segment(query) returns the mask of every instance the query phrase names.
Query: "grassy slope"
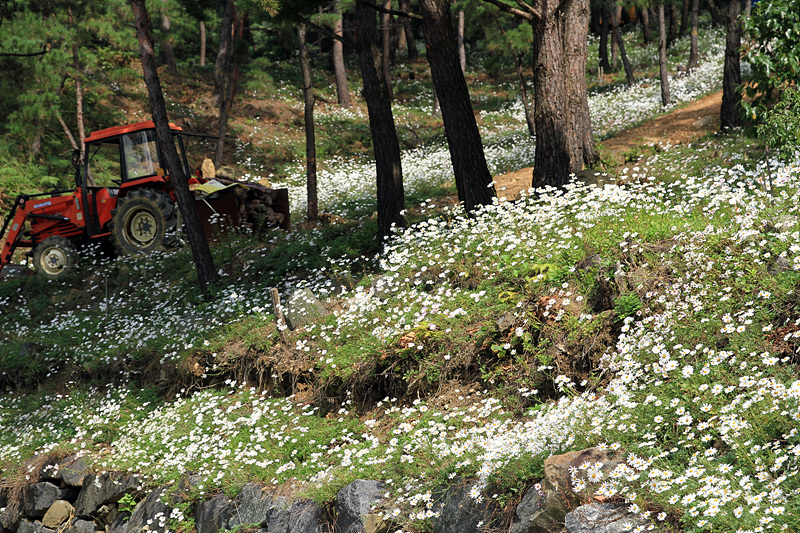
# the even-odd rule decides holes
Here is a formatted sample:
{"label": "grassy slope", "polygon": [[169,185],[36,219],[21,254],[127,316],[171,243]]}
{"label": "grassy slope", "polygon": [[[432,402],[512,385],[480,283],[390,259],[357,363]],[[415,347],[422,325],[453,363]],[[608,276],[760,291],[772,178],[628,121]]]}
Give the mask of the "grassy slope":
{"label": "grassy slope", "polygon": [[[542,461],[551,454],[590,445],[608,445],[626,454],[627,466],[595,487],[601,494],[622,496],[655,519],[687,531],[712,525],[720,531],[782,525],[797,529],[798,386],[796,364],[798,231],[797,200],[800,172],[796,166],[773,167],[773,195],[765,194],[766,172],[748,138],[740,134],[658,152],[626,174],[623,187],[571,190],[493,207],[471,220],[428,200],[413,210],[423,221],[399,235],[389,249],[375,259],[374,222],[369,217],[266,239],[238,238],[214,247],[224,279],[214,299],[204,302],[195,291],[188,252],[89,266],[82,277],[55,284],[29,277],[0,285],[3,383],[44,389],[2,394],[0,465],[7,483],[21,479],[18,464],[33,453],[85,451],[96,467],[142,471],[153,484],[176,479],[185,470],[199,471],[207,479],[194,497],[222,488],[230,491],[253,478],[268,484],[298,483],[306,494],[326,502],[351,479],[371,477],[389,481],[391,497],[382,512],[404,527],[424,530],[433,510],[432,488],[456,476],[475,478],[493,488],[484,495],[509,504],[542,476]],[[268,286],[312,286],[333,314],[281,340],[266,302]]]}

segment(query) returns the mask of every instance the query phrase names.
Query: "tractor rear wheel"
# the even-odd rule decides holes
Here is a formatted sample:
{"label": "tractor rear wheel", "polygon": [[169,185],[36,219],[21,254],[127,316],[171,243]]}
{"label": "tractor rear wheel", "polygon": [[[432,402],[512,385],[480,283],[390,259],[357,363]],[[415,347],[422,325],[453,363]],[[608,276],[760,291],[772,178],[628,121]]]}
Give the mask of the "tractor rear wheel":
{"label": "tractor rear wheel", "polygon": [[77,251],[73,243],[68,239],[58,236],[53,236],[45,239],[38,244],[33,251],[33,259],[35,271],[42,276],[51,279],[58,279],[70,273],[74,268],[77,263],[78,258]]}
{"label": "tractor rear wheel", "polygon": [[175,230],[177,222],[177,212],[173,200],[165,193],[152,189],[140,189],[131,192],[118,200],[116,207],[112,212],[112,218],[109,224],[111,242],[119,255],[124,255],[148,253],[158,249],[163,249],[169,233]]}

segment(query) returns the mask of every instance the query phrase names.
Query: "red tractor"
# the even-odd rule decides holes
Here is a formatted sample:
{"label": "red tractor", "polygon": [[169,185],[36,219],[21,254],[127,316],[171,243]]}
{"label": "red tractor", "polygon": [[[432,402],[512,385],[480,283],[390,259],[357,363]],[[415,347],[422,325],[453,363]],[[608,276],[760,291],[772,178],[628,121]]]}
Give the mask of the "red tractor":
{"label": "red tractor", "polygon": [[[34,269],[40,274],[50,278],[57,278],[70,271],[77,262],[80,245],[92,242],[109,242],[118,255],[147,253],[165,247],[180,228],[180,217],[170,179],[164,170],[162,154],[157,144],[153,121],[95,131],[85,141],[84,164],[78,165],[79,152],[72,157],[76,167],[76,188],[72,190],[19,196],[3,224],[0,238],[5,237],[0,253],[0,269],[9,264],[16,249],[20,247],[30,248]],[[190,179],[190,188],[196,189],[197,205],[208,238],[214,234],[210,218],[223,218],[229,225],[254,224],[249,212],[259,213],[258,226],[276,226],[289,229],[288,192],[227,179],[197,176]],[[186,154],[187,142],[191,137],[207,137],[183,132],[181,128],[170,124],[185,172],[191,176]]]}

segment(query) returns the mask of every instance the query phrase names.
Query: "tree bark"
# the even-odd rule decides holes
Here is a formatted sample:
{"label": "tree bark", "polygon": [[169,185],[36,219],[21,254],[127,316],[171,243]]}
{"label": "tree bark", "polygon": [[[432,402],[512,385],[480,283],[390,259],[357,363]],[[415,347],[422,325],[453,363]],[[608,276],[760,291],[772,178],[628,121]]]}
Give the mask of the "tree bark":
{"label": "tree bark", "polygon": [[523,73],[522,62],[520,55],[515,53],[514,56],[515,64],[523,107],[529,136],[535,136],[535,127],[532,110],[529,101],[527,88]]}
{"label": "tree bark", "polygon": [[723,77],[723,94],[720,115],[720,126],[722,130],[740,126],[742,123],[740,114],[741,96],[738,87],[741,83],[740,59],[741,35],[741,4],[740,0],[732,0],[729,5],[726,35],[726,44]]}
{"label": "tree bark", "polygon": [[306,142],[307,190],[307,216],[309,221],[315,221],[319,219],[317,189],[317,173],[315,139],[314,106],[315,100],[306,42],[307,27],[304,23],[299,23],[298,30],[299,50],[304,102],[304,119]]}
{"label": "tree bark", "polygon": [[[332,60],[334,68],[337,94],[337,103],[343,107],[351,107],[351,101],[347,79],[347,74],[344,62],[343,44],[339,39],[334,39],[332,45]],[[342,14],[339,2],[335,2],[335,11],[336,19],[334,29],[334,33],[339,36],[343,36]]]}
{"label": "tree bark", "polygon": [[[590,0],[572,0],[565,4],[564,11],[563,43],[564,53],[565,79],[567,94],[567,116],[570,132],[570,149],[576,152],[570,158],[580,161],[588,166],[594,165],[599,158],[595,147],[588,102],[588,98],[585,75],[588,52],[588,43],[585,29],[588,25],[590,16]],[[623,61],[626,66],[626,73],[631,69],[621,46]]]}
{"label": "tree bark", "polygon": [[599,67],[609,73],[612,70],[609,58],[608,39],[611,22],[611,13],[604,1],[601,10],[601,27],[599,43]]}
{"label": "tree bark", "polygon": [[200,51],[199,64],[201,67],[205,66],[206,56],[206,43],[207,45],[206,29],[204,21],[199,21],[200,39]]}
{"label": "tree bark", "polygon": [[624,44],[618,24],[613,25],[613,38],[617,45],[626,76],[626,81],[629,87],[632,87],[635,83],[635,77],[634,79],[632,68],[628,59]]}
{"label": "tree bark", "polygon": [[574,157],[575,151],[570,148],[570,130],[567,118],[566,88],[563,49],[561,41],[562,28],[560,14],[550,9],[549,4],[543,4],[541,18],[532,22],[533,31],[534,79],[535,94],[534,99],[534,117],[537,136],[532,187],[536,188],[545,186],[562,187],[569,179],[570,174],[581,171],[582,160]]}
{"label": "tree bark", "polygon": [[[418,59],[419,55],[417,50],[417,46],[413,31],[409,17],[402,17],[402,24],[407,46],[408,59],[413,61]],[[410,13],[410,0],[400,0],[399,2],[401,11],[405,13]]]}
{"label": "tree bark", "polygon": [[687,68],[687,73],[698,67],[699,62],[698,51],[699,29],[698,20],[699,0],[692,0],[691,11],[691,26],[690,49],[690,53]]}
{"label": "tree bark", "polygon": [[[80,152],[80,163],[83,163],[85,155],[85,132],[83,116],[83,97],[81,69],[81,65],[79,55],[79,47],[76,40],[71,46],[74,72],[74,77],[76,92],[76,119],[78,135],[78,145]],[[75,26],[71,8],[72,7],[68,6],[68,22],[71,27]],[[90,177],[89,185],[94,185],[93,181]]]}
{"label": "tree bark", "polygon": [[463,72],[466,73],[466,62],[465,39],[465,14],[463,9],[458,11],[457,34],[457,40],[459,63]]}
{"label": "tree bark", "polygon": [[710,15],[711,15],[712,23],[715,27],[721,23],[720,18],[719,11],[714,0],[707,0]]}
{"label": "tree bark", "polygon": [[464,74],[460,66],[455,36],[453,34],[448,0],[420,0],[420,9],[422,13],[427,49],[427,55],[436,92],[440,97],[441,110],[459,197],[468,213],[483,205],[491,204],[494,194],[491,175],[488,169]]}
{"label": "tree bark", "polygon": [[178,155],[168,118],[163,94],[156,67],[150,22],[145,5],[145,0],[131,0],[135,21],[144,76],[156,131],[156,137],[165,158],[164,163],[171,179],[170,183],[174,190],[184,223],[196,266],[200,288],[203,293],[207,294],[210,285],[216,278],[216,271],[208,244],[205,238],[193,198],[188,186],[188,180]]}
{"label": "tree bark", "polygon": [[612,37],[611,42],[611,54],[610,61],[612,70],[616,71],[619,66],[619,43],[613,36],[619,31],[619,27],[621,15],[621,5],[614,5],[612,4],[610,8],[610,20]]}
{"label": "tree bark", "polygon": [[220,39],[219,48],[215,62],[214,77],[214,89],[213,96],[214,106],[221,111],[225,96],[227,92],[227,84],[229,80],[233,55],[233,37],[235,21],[234,9],[235,11],[234,0],[222,0],[223,6],[223,10],[220,29]]}
{"label": "tree bark", "polygon": [[659,67],[661,87],[662,105],[665,106],[669,105],[671,102],[668,71],[667,66],[667,57],[666,53],[667,45],[667,40],[665,18],[664,7],[663,2],[657,6],[659,33]]}
{"label": "tree bark", "polygon": [[679,18],[677,8],[674,3],[669,5],[669,31],[667,41],[667,48],[671,48],[677,38],[678,34],[678,30]]}
{"label": "tree bark", "polygon": [[690,7],[692,0],[682,0],[682,7],[680,24],[679,35],[683,36],[687,33],[687,29],[689,22]]}
{"label": "tree bark", "polygon": [[402,212],[404,208],[404,194],[400,150],[387,87],[381,72],[381,55],[379,50],[375,11],[360,2],[356,2],[357,31],[357,43],[363,82],[363,95],[367,105],[376,164],[378,237],[383,241],[391,236],[393,224],[401,226],[405,224]]}
{"label": "tree bark", "polygon": [[171,38],[170,36],[171,22],[166,10],[166,6],[167,0],[162,0],[162,29],[164,33],[164,38],[161,44],[162,48],[164,61],[168,68],[169,72],[173,73],[177,72],[177,65],[175,53]]}
{"label": "tree bark", "polygon": [[648,46],[652,41],[652,34],[650,24],[649,9],[646,7],[640,7],[636,9],[638,9],[639,13],[639,17],[641,21],[643,36],[643,43]]}
{"label": "tree bark", "polygon": [[[392,17],[389,13],[383,12],[380,14],[381,26],[381,41],[382,63],[382,72],[388,92],[389,100],[393,99],[391,68],[391,25]],[[384,9],[391,10],[391,0],[386,0],[383,5]]]}

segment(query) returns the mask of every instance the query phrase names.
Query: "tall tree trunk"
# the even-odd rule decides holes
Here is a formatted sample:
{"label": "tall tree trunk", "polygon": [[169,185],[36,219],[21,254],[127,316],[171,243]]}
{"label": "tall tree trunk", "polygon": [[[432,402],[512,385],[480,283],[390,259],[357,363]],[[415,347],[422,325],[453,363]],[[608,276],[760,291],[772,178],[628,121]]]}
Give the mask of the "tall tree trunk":
{"label": "tall tree trunk", "polygon": [[161,44],[164,61],[169,71],[173,73],[177,72],[177,65],[175,53],[170,34],[171,22],[166,10],[167,0],[162,0],[162,28],[164,36],[163,40]]}
{"label": "tall tree trunk", "polygon": [[679,20],[677,8],[673,2],[669,6],[669,31],[667,41],[667,48],[671,48],[677,38],[678,34],[678,28]]}
{"label": "tall tree trunk", "polygon": [[357,31],[357,43],[363,82],[363,95],[367,105],[376,164],[376,173],[378,236],[383,241],[391,235],[393,225],[403,226],[405,222],[402,213],[404,206],[404,194],[400,150],[387,87],[381,72],[381,54],[379,50],[375,11],[361,2],[356,2]]}
{"label": "tall tree trunk", "polygon": [[631,87],[635,84],[635,77],[634,79],[632,68],[628,59],[624,44],[618,24],[613,25],[613,38],[617,45],[619,52],[619,54],[622,60],[628,86]]}
{"label": "tall tree trunk", "polygon": [[[340,40],[334,39],[332,45],[332,60],[334,68],[337,94],[337,103],[343,107],[351,107],[351,101],[347,79],[347,74],[344,63],[343,44]],[[336,19],[334,29],[334,33],[338,36],[343,36],[342,14],[339,2],[335,2],[335,13]]]}
{"label": "tall tree trunk", "polygon": [[462,72],[466,73],[466,61],[465,38],[465,14],[462,8],[458,11],[457,32],[457,41],[459,61],[462,71]]}
{"label": "tall tree trunk", "polygon": [[233,54],[233,37],[235,21],[234,10],[235,12],[234,0],[222,0],[223,8],[220,30],[220,40],[219,47],[215,63],[213,101],[216,108],[221,110],[224,98],[227,91],[227,83],[230,77],[230,73]]}
{"label": "tall tree trunk", "polygon": [[646,7],[637,8],[639,13],[639,17],[641,21],[643,36],[643,43],[648,46],[652,41],[652,34],[650,24],[649,9]]}
{"label": "tall tree trunk", "polygon": [[[574,152],[570,159],[592,166],[599,160],[595,147],[588,102],[588,98],[585,75],[588,52],[588,45],[586,31],[590,16],[590,0],[573,0],[565,4],[563,19],[564,23],[562,37],[564,53],[565,78],[567,98],[567,108],[570,112],[566,115],[569,122],[570,140],[570,149]],[[627,74],[630,68],[622,45],[620,49]]]}
{"label": "tall tree trunk", "polygon": [[715,27],[721,23],[719,11],[714,0],[707,0],[710,15],[711,15],[712,23]]}
{"label": "tall tree trunk", "polygon": [[522,65],[522,57],[516,53],[514,55],[515,64],[523,107],[529,136],[535,136],[535,126],[532,112],[528,97],[528,93],[526,83],[524,77]]}
{"label": "tall tree trunk", "polygon": [[427,55],[436,92],[440,97],[441,111],[459,198],[468,213],[483,205],[491,204],[494,194],[491,175],[488,169],[464,74],[460,66],[455,36],[453,34],[448,0],[420,0],[420,5],[427,48]]}
{"label": "tall tree trunk", "polygon": [[[222,99],[218,124],[218,136],[217,145],[215,153],[214,164],[218,168],[222,165],[224,146],[226,138],[228,121],[238,87],[240,76],[240,67],[239,60],[232,55],[230,64],[228,77],[225,83],[225,92]],[[231,46],[242,37],[244,26],[244,17],[237,22],[235,12],[232,13],[234,22],[234,33]]]}
{"label": "tall tree trunk", "polygon": [[[71,48],[73,63],[76,94],[76,119],[78,135],[78,148],[80,151],[79,163],[83,164],[85,156],[85,133],[83,115],[83,99],[81,67],[78,43],[76,39]],[[68,6],[68,23],[70,27],[74,27],[75,25],[71,8],[72,7]],[[93,178],[89,176],[86,183],[90,186],[95,186]]]}
{"label": "tall tree trunk", "polygon": [[196,266],[201,291],[206,294],[210,285],[216,278],[216,272],[208,244],[205,238],[192,194],[189,190],[188,181],[178,155],[168,118],[164,99],[156,67],[150,23],[145,6],[145,0],[131,0],[134,14],[140,53],[143,67],[144,79],[148,92],[148,97],[156,130],[156,137],[165,157],[165,166],[171,178],[170,183],[175,192],[184,223]]}
{"label": "tall tree trunk", "polygon": [[[390,100],[393,99],[391,68],[391,32],[392,16],[388,13],[380,13],[381,30],[382,71]],[[391,9],[391,0],[386,0],[382,6],[387,10]]]}
{"label": "tall tree trunk", "polygon": [[570,149],[570,134],[567,116],[566,89],[563,50],[561,39],[562,30],[560,13],[543,9],[540,19],[531,21],[533,29],[533,62],[535,95],[534,100],[534,117],[537,136],[535,151],[535,164],[532,182],[533,187],[553,186],[560,187],[567,183],[571,173],[579,172],[582,166],[582,160],[573,158],[575,151]]}
{"label": "tall tree trunk", "polygon": [[666,53],[667,45],[667,40],[665,18],[664,7],[663,2],[657,6],[659,33],[659,67],[661,86],[662,106],[668,106],[671,102],[668,71],[667,66],[667,57]]}
{"label": "tall tree trunk", "polygon": [[612,70],[609,58],[608,41],[608,37],[610,32],[611,20],[611,13],[607,5],[604,1],[601,8],[601,27],[599,43],[599,67],[608,73]]}
{"label": "tall tree trunk", "polygon": [[[402,25],[407,45],[408,59],[413,61],[418,59],[418,54],[416,42],[411,24],[410,17],[402,17]],[[410,13],[410,0],[400,0],[399,2],[401,11],[405,13]]]}
{"label": "tall tree trunk", "polygon": [[740,114],[741,96],[738,87],[741,83],[740,59],[741,35],[741,4],[740,0],[732,0],[729,5],[726,35],[726,44],[723,77],[723,95],[720,116],[720,126],[722,130],[740,126],[742,123]]}
{"label": "tall tree trunk", "polygon": [[199,66],[205,66],[206,58],[206,43],[207,45],[206,29],[204,21],[199,21],[200,39],[200,49]]}
{"label": "tall tree trunk", "polygon": [[611,5],[610,10],[611,15],[610,18],[612,38],[611,41],[611,58],[610,58],[612,70],[616,71],[619,66],[619,42],[612,36],[619,32],[619,27],[621,15],[621,5]]}
{"label": "tall tree trunk", "polygon": [[307,216],[309,221],[315,221],[319,219],[317,189],[317,173],[315,139],[314,106],[315,100],[312,82],[311,71],[308,58],[306,39],[307,28],[305,23],[299,23],[298,28],[299,51],[304,101],[304,119],[306,142],[307,190]]}
{"label": "tall tree trunk", "polygon": [[689,21],[690,7],[692,0],[682,0],[682,7],[680,24],[679,35],[682,36],[686,34]]}
{"label": "tall tree trunk", "polygon": [[691,11],[691,26],[690,49],[690,53],[687,68],[687,73],[698,67],[699,62],[698,51],[699,29],[698,20],[699,0],[692,0]]}

